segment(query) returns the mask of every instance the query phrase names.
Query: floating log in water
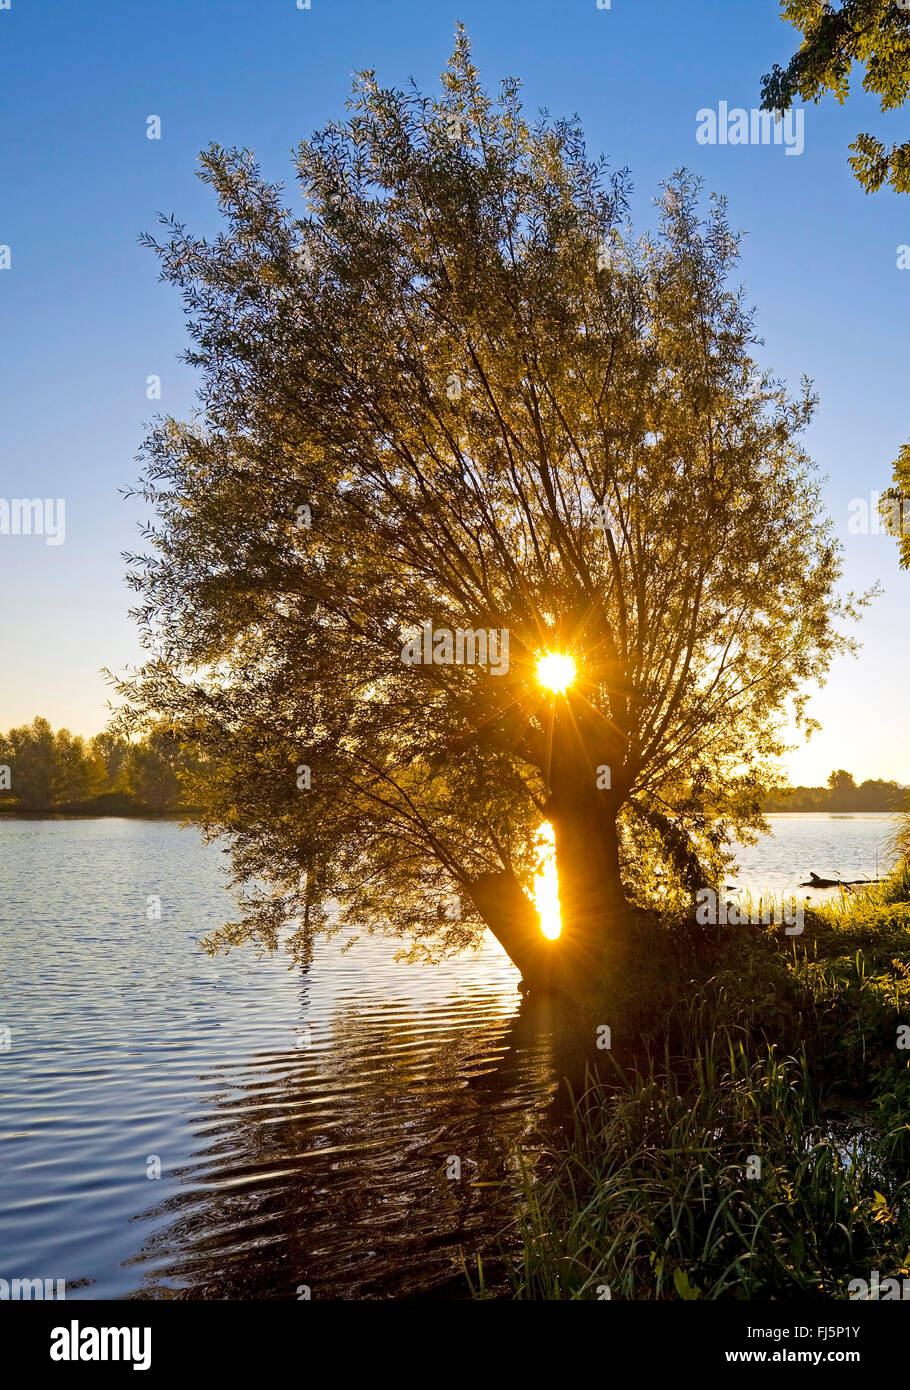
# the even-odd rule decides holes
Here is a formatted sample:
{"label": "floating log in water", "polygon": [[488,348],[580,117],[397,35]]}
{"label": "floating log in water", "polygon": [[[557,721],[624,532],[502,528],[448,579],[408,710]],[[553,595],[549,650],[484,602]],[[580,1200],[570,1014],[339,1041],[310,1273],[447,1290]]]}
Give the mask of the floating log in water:
{"label": "floating log in water", "polygon": [[830,879],[822,878],[810,871],[810,881],[798,885],[799,887],[820,888],[868,886],[880,883],[881,879],[872,880],[862,879],[848,881],[837,879]]}

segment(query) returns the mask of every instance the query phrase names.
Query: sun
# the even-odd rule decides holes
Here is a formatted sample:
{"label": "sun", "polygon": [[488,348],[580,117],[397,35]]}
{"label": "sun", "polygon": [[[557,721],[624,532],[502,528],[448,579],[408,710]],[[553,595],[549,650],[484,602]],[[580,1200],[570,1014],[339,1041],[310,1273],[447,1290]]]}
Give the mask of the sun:
{"label": "sun", "polygon": [[570,656],[555,652],[548,652],[539,657],[536,672],[538,683],[545,688],[555,693],[563,693],[574,682],[576,675],[575,662]]}

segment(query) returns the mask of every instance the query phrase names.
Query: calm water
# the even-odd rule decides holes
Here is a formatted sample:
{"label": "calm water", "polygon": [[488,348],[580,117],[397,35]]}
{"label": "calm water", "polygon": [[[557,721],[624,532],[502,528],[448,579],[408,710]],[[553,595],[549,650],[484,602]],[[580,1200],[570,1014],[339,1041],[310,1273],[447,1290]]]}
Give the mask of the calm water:
{"label": "calm water", "polygon": [[897,829],[897,817],[884,813],[863,813],[855,815],[829,815],[814,813],[791,813],[768,817],[772,830],[771,835],[762,838],[756,846],[738,846],[739,872],[727,878],[728,884],[758,892],[768,888],[776,894],[791,893],[817,900],[839,895],[839,889],[813,893],[798,888],[814,872],[819,878],[836,878],[848,881],[863,878],[875,879],[886,872],[894,860],[889,846]]}
{"label": "calm water", "polygon": [[[390,943],[364,939],[343,956],[340,941],[319,944],[310,970],[290,969],[283,955],[256,960],[248,950],[211,961],[198,940],[233,914],[221,877],[223,855],[172,823],[108,820],[17,821],[0,819],[0,1024],[12,1030],[11,1048],[0,1053],[0,1278],[66,1278],[68,1297],[294,1297],[305,1283],[316,1297],[393,1297],[462,1291],[458,1257],[486,1247],[505,1217],[495,1185],[513,1166],[517,1144],[531,1154],[547,1137],[573,1045],[545,1013],[519,1001],[516,972],[495,943],[463,961],[434,968],[395,964]],[[790,889],[809,873],[855,877],[882,869],[892,825],[886,817],[774,817],[775,834],[742,855],[742,885]],[[161,897],[161,920],[147,920],[147,899]],[[461,1181],[445,1177],[451,1156],[461,1159]]]}

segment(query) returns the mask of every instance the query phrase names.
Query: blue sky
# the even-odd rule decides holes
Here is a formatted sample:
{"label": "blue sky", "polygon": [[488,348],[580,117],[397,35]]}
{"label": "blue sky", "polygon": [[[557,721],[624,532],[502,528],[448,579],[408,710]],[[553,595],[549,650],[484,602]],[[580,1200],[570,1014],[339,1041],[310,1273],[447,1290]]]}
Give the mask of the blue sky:
{"label": "blue sky", "polygon": [[[194,171],[197,152],[211,141],[252,147],[268,176],[292,183],[290,149],[328,119],[341,117],[353,70],[373,66],[381,80],[436,90],[458,19],[472,36],[475,60],[491,86],[507,74],[522,78],[527,108],[580,114],[592,151],[633,172],[635,222],[648,222],[657,185],[682,164],[728,197],[731,222],[748,233],[739,270],[766,342],[760,359],[795,385],[804,372],[814,379],[822,404],[806,444],[830,480],[825,495],[846,549],[846,583],[858,589],[880,579],[885,591],[855,631],[864,644],[859,660],[839,661],[812,708],[825,730],[790,761],[794,781],[822,782],[833,767],[910,782],[910,740],[905,738],[910,642],[904,620],[910,587],[889,537],[848,534],[848,501],[886,486],[898,447],[910,437],[907,314],[910,272],[897,269],[897,247],[910,241],[910,196],[864,194],[847,167],[847,146],[861,129],[905,139],[906,122],[899,112],[883,116],[859,88],[843,108],[832,100],[805,110],[805,152],[794,158],[779,147],[700,145],[694,136],[699,108],[758,106],[762,75],[793,52],[797,35],[780,20],[775,0],[624,0],[602,11],[593,0],[312,0],[308,11],[291,0],[93,0],[14,0],[0,16],[0,245],[10,246],[11,266],[0,275],[0,497],[66,498],[66,540],[56,547],[33,535],[0,535],[0,729],[41,714],[86,734],[104,725],[109,691],[99,671],[139,659],[120,551],[141,546],[134,526],[145,512],[118,492],[137,477],[136,452],[155,410],[183,416],[194,404],[192,376],[176,358],[187,343],[177,293],[158,283],[156,259],[136,241],[160,211],[174,212],[195,231],[215,231],[216,211]],[[161,402],[145,398],[149,375],[162,377]],[[146,139],[148,116],[161,117],[162,139]]]}

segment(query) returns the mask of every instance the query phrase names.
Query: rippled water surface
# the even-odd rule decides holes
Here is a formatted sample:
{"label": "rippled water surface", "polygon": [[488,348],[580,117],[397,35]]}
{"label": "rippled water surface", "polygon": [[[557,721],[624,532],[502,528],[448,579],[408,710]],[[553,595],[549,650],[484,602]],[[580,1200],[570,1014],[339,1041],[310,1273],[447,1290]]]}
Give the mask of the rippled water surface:
{"label": "rippled water surface", "polygon": [[[306,1282],[315,1296],[388,1296],[431,1287],[454,1276],[457,1249],[474,1250],[477,1232],[493,1225],[493,1189],[471,1185],[500,1179],[517,1140],[530,1143],[557,1085],[547,1028],[522,1029],[516,972],[496,944],[465,960],[437,968],[396,965],[391,943],[367,939],[342,956],[339,940],[319,945],[310,971],[290,970],[284,953],[257,960],[249,950],[212,960],[200,950],[199,939],[232,915],[221,881],[222,853],[171,823],[112,820],[0,821],[3,893],[0,908],[0,1023],[12,1029],[12,1048],[0,1054],[0,1208],[0,1277],[66,1277],[69,1296],[166,1295],[176,1289],[210,1297],[291,1296]],[[449,1155],[462,1158],[462,1181],[444,1176]],[[161,897],[161,920],[147,920],[148,898]],[[160,1159],[161,1178],[149,1178],[152,1157]]]}
{"label": "rippled water surface", "polygon": [[[391,943],[366,938],[342,955],[342,940],[319,943],[310,969],[292,968],[282,954],[257,960],[249,950],[212,960],[199,949],[200,938],[232,916],[220,850],[172,823],[125,820],[18,820],[0,819],[0,1025],[11,1029],[11,1047],[0,1055],[0,1278],[65,1278],[68,1297],[295,1297],[303,1284],[317,1297],[390,1297],[464,1292],[458,1261],[489,1241],[505,1219],[495,1184],[512,1167],[517,1144],[531,1151],[546,1138],[571,1046],[546,1016],[519,1003],[517,974],[497,945],[442,967],[397,965]],[[789,889],[814,870],[821,875],[874,876],[894,826],[884,817],[773,817],[775,834],[742,855],[742,885]],[[463,1163],[460,1182],[445,1176],[452,1156]],[[161,898],[161,920],[147,917],[153,898]]]}

